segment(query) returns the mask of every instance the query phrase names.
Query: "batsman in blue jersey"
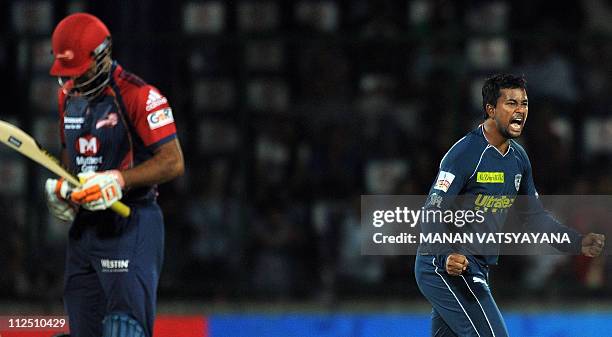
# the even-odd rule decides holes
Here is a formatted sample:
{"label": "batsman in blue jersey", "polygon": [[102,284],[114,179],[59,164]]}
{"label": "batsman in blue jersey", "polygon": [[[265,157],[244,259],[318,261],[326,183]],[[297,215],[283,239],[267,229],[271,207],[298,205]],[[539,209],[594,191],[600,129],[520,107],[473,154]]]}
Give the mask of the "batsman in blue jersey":
{"label": "batsman in blue jersey", "polygon": [[[605,237],[600,234],[589,233],[584,236],[561,224],[542,208],[534,185],[530,161],[524,149],[513,139],[520,136],[528,118],[528,99],[525,78],[500,73],[487,79],[482,88],[483,105],[485,122],[455,143],[442,159],[437,177],[429,193],[428,207],[448,207],[462,196],[469,200],[505,197],[513,201],[518,194],[531,200],[526,207],[517,210],[518,215],[528,228],[534,231],[550,233],[565,233],[572,243],[555,246],[562,251],[594,257],[600,255],[603,249]],[[448,245],[444,247],[421,244],[415,261],[415,275],[418,286],[422,293],[432,305],[432,337],[483,337],[487,336],[504,337],[509,335],[500,312],[491,294],[488,283],[489,266],[497,263],[497,255],[474,253],[473,247]],[[471,230],[486,232],[499,232],[504,223],[507,212],[497,212],[486,217],[486,221]],[[439,223],[422,225],[422,232],[446,232],[448,224]]]}

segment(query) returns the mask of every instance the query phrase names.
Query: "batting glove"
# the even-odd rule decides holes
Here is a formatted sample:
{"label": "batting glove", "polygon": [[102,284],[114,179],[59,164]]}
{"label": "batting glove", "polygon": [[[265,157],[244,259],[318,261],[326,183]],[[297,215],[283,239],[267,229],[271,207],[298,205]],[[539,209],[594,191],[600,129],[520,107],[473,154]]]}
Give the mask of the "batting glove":
{"label": "batting glove", "polygon": [[62,178],[60,179],[46,179],[45,188],[47,203],[47,205],[51,213],[57,218],[63,221],[70,222],[74,220],[76,213],[76,207],[68,201],[70,199],[70,195],[74,187]]}
{"label": "batting glove", "polygon": [[122,198],[122,190],[125,184],[122,176],[120,172],[116,170],[112,170],[99,173],[90,172],[78,174],[79,178],[83,183],[81,187],[73,191],[70,196],[72,201],[80,205],[84,208],[91,211],[98,211],[107,209],[114,203]]}

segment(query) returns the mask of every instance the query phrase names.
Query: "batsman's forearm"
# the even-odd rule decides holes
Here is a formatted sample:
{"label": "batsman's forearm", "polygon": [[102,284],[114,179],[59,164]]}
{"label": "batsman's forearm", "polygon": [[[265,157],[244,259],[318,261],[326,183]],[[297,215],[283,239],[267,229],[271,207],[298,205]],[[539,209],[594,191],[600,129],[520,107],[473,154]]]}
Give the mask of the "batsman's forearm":
{"label": "batsman's forearm", "polygon": [[148,186],[164,183],[177,177],[184,173],[184,161],[178,138],[171,141],[160,146],[152,158],[130,169],[121,172],[125,182],[125,188]]}

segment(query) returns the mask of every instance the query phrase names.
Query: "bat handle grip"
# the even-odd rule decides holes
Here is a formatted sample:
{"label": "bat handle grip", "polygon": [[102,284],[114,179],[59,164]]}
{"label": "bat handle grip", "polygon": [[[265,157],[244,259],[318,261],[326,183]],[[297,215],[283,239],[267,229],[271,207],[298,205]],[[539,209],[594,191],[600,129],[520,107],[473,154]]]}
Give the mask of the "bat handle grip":
{"label": "bat handle grip", "polygon": [[123,203],[119,201],[118,201],[114,203],[113,203],[110,208],[114,211],[121,216],[125,218],[129,217],[131,210],[128,206]]}
{"label": "bat handle grip", "polygon": [[[114,211],[121,216],[125,218],[129,217],[131,210],[129,207],[120,201],[116,201],[118,202],[113,203],[110,208]],[[85,179],[79,176],[79,180],[81,184],[85,183]]]}

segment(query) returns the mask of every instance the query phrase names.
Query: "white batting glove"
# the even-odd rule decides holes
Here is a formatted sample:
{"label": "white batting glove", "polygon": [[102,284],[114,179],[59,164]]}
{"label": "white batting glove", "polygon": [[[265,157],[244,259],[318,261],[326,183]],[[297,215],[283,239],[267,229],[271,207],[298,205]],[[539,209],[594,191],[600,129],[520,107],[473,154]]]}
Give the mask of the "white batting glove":
{"label": "white batting glove", "polygon": [[63,221],[70,222],[74,220],[76,213],[76,207],[69,202],[70,195],[74,187],[71,185],[63,179],[47,179],[45,185],[45,192],[47,201],[47,205],[51,213],[57,218]]}
{"label": "white batting glove", "polygon": [[125,184],[122,176],[120,172],[116,170],[111,170],[98,173],[91,172],[81,173],[77,176],[84,182],[82,186],[71,193],[70,197],[72,201],[80,205],[84,208],[91,211],[98,211],[107,209],[114,203],[122,198],[122,190]]}

